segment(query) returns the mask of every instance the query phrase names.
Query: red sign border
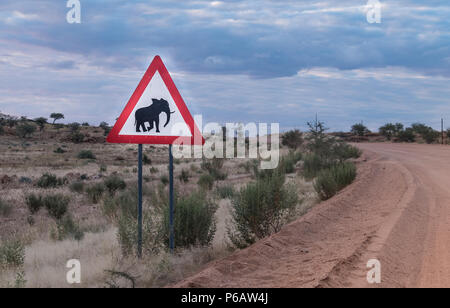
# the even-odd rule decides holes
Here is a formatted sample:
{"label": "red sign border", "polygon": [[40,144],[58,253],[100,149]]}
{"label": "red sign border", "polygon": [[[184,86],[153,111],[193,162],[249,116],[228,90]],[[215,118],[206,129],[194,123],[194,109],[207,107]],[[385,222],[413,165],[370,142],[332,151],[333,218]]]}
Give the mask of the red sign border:
{"label": "red sign border", "polygon": [[[120,143],[143,144],[174,144],[197,145],[203,145],[205,141],[176,86],[171,77],[160,56],[155,56],[149,67],[140,82],[114,126],[106,139],[108,143]],[[191,132],[192,136],[155,136],[119,135],[120,132],[146,88],[154,76],[157,70],[158,71],[168,90]]]}

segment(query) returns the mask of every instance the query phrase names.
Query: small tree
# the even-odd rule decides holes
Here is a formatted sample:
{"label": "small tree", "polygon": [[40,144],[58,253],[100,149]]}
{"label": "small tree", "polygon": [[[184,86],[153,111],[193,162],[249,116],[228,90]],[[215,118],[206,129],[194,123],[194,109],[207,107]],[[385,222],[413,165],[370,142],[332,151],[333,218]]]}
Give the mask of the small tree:
{"label": "small tree", "polygon": [[407,128],[407,129],[400,131],[397,135],[400,142],[414,142],[416,137],[412,128]]}
{"label": "small tree", "polygon": [[296,149],[302,145],[303,143],[303,133],[296,129],[297,130],[292,130],[285,133],[282,137],[282,145],[287,146],[287,147],[292,149]]}
{"label": "small tree", "polygon": [[394,124],[390,123],[387,124],[379,128],[379,133],[385,137],[389,140],[398,135],[398,133],[404,130],[404,128],[403,124],[399,123]]}
{"label": "small tree", "polygon": [[70,129],[72,133],[77,132],[78,132],[78,131],[80,128],[80,124],[76,122],[72,122],[74,123],[70,123],[69,126]]}
{"label": "small tree", "polygon": [[33,125],[25,122],[17,126],[16,127],[16,132],[19,137],[23,138],[27,138],[27,137],[32,135],[36,130],[36,127]]}
{"label": "small tree", "polygon": [[34,120],[38,125],[40,129],[40,131],[43,131],[45,128],[45,124],[47,124],[47,118],[41,117],[39,117]]}
{"label": "small tree", "polygon": [[328,156],[329,153],[332,146],[335,142],[334,138],[326,135],[326,131],[329,129],[325,127],[324,122],[321,122],[316,119],[314,122],[308,122],[309,130],[308,136],[305,138],[308,142],[307,148],[313,153],[322,157]]}
{"label": "small tree", "polygon": [[351,129],[351,133],[358,136],[364,136],[369,133],[370,133],[369,129],[361,123],[353,125]]}
{"label": "small tree", "polygon": [[54,125],[56,121],[62,119],[64,119],[64,115],[61,113],[52,113],[49,117],[53,119],[53,123]]}

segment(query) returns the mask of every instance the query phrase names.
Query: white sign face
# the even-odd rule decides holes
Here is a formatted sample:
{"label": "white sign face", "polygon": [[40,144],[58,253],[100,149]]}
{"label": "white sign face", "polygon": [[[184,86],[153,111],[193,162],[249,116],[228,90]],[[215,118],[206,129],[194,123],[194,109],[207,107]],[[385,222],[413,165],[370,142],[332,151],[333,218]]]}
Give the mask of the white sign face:
{"label": "white sign face", "polygon": [[173,136],[192,137],[191,132],[174,101],[158,71],[156,71],[153,77],[140,98],[124,125],[120,131],[119,135],[124,136]]}

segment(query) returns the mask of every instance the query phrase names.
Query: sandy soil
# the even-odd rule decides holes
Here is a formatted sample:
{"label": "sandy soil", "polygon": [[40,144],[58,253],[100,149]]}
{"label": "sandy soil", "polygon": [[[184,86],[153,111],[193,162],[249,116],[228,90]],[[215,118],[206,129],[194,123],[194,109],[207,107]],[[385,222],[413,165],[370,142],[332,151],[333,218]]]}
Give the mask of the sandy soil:
{"label": "sandy soil", "polygon": [[370,287],[366,280],[368,260],[375,258],[381,262],[382,283],[375,286],[388,287],[450,287],[450,181],[450,147],[411,144],[358,144],[366,152],[358,165],[359,173],[356,181],[335,197],[317,206],[301,218],[285,227],[278,233],[224,259],[212,263],[198,274],[179,283],[175,287]]}

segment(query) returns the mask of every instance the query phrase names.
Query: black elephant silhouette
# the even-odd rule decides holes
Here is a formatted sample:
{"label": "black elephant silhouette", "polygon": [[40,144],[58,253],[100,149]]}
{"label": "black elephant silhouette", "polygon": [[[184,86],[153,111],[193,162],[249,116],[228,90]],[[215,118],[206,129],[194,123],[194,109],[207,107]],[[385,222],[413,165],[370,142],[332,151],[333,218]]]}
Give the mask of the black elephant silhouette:
{"label": "black elephant silhouette", "polygon": [[[135,120],[136,132],[141,132],[139,128],[142,128],[143,132],[150,132],[155,126],[157,134],[160,132],[159,125],[159,118],[161,113],[165,113],[167,116],[167,120],[163,127],[166,127],[170,121],[171,115],[173,112],[170,111],[169,104],[164,98],[158,99],[153,98],[152,101],[153,102],[150,106],[138,109],[135,113]],[[147,129],[144,124],[148,122],[151,126]]]}

